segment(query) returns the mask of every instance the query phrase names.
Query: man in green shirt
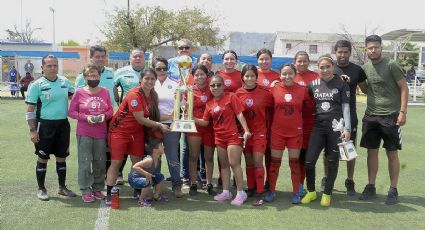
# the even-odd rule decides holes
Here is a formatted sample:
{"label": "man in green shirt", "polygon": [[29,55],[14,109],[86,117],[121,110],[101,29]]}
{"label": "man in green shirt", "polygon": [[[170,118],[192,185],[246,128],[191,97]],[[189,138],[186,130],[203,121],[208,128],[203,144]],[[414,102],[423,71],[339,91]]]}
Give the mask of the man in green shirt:
{"label": "man in green shirt", "polygon": [[378,154],[381,140],[383,140],[383,146],[386,150],[388,160],[389,174],[391,183],[386,202],[386,204],[396,204],[398,201],[398,195],[397,188],[400,166],[398,155],[398,150],[401,150],[401,128],[406,122],[408,94],[408,89],[404,74],[401,68],[395,61],[382,57],[382,41],[380,37],[376,35],[370,35],[365,39],[366,47],[366,52],[370,61],[364,64],[363,68],[367,76],[368,93],[367,100],[367,106],[363,122],[362,136],[360,146],[368,149],[368,156],[367,160],[368,168],[368,181],[369,181],[359,199],[362,200],[368,200],[376,196],[375,182],[378,169]]}

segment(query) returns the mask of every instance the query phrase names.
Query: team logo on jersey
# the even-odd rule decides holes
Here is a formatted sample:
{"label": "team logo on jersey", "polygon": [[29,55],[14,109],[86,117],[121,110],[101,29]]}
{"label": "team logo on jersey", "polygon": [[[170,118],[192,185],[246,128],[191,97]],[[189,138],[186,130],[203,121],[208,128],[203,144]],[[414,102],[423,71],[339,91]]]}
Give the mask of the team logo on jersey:
{"label": "team logo on jersey", "polygon": [[137,100],[133,99],[134,100],[131,100],[130,104],[132,105],[130,106],[136,107],[138,104]]}
{"label": "team logo on jersey", "polygon": [[232,84],[232,80],[230,79],[226,79],[224,82],[224,84],[228,87]]}
{"label": "team logo on jersey", "polygon": [[203,103],[205,103],[207,100],[207,96],[206,95],[202,95],[201,98],[200,98]]}
{"label": "team logo on jersey", "polygon": [[172,89],[172,86],[170,85],[169,84],[167,88],[169,89]]}
{"label": "team logo on jersey", "polygon": [[350,91],[347,91],[346,93],[347,97],[350,97]]}
{"label": "team logo on jersey", "polygon": [[253,105],[253,99],[246,99],[246,104],[248,107],[252,107]]}
{"label": "team logo on jersey", "polygon": [[288,102],[292,100],[292,95],[290,94],[285,94],[284,97],[285,101]]}
{"label": "team logo on jersey", "polygon": [[322,102],[321,107],[323,111],[328,111],[330,108],[330,103],[328,102]]}
{"label": "team logo on jersey", "polygon": [[220,110],[220,106],[217,105],[213,110],[214,113],[218,113]]}
{"label": "team logo on jersey", "polygon": [[263,85],[268,86],[270,83],[271,82],[267,79],[263,79]]}
{"label": "team logo on jersey", "polygon": [[298,84],[302,86],[305,86],[305,82],[301,81],[299,81]]}
{"label": "team logo on jersey", "polygon": [[333,88],[335,89],[332,89],[332,94],[338,94],[339,90],[337,88]]}
{"label": "team logo on jersey", "polygon": [[44,97],[47,101],[48,100],[52,97],[51,96],[50,92],[46,92],[44,95]]}

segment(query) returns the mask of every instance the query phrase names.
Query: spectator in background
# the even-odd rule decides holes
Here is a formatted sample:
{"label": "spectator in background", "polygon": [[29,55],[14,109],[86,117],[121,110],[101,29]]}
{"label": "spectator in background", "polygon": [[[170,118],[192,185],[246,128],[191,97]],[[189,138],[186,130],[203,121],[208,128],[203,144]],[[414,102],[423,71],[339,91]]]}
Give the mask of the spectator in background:
{"label": "spectator in background", "polygon": [[34,66],[29,59],[28,61],[27,59],[27,62],[24,67],[25,71],[31,73],[29,74],[33,75]]}
{"label": "spectator in background", "polygon": [[9,73],[9,77],[10,87],[11,95],[14,96],[15,96],[18,91],[19,91],[19,87],[17,83],[19,80],[19,73],[16,69],[15,66],[12,66],[12,68]]}
{"label": "spectator in background", "polygon": [[21,86],[20,91],[23,98],[24,99],[25,99],[25,95],[24,92],[28,90],[28,88],[29,84],[35,79],[31,76],[30,72],[26,72],[25,78],[24,76],[20,81]]}

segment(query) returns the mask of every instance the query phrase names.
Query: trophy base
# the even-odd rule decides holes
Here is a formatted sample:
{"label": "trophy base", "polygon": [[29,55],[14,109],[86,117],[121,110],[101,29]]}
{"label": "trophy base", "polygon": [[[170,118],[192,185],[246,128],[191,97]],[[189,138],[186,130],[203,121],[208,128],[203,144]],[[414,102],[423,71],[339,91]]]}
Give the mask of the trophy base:
{"label": "trophy base", "polygon": [[171,125],[171,127],[170,127],[172,132],[197,132],[196,126],[194,121],[192,120],[174,120]]}

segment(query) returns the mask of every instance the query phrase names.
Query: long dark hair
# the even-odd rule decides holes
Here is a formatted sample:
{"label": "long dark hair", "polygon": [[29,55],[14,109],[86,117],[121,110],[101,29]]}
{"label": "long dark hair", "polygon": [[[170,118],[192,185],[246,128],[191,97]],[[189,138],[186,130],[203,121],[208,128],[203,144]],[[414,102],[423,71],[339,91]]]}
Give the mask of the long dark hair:
{"label": "long dark hair", "polygon": [[[159,122],[160,120],[160,114],[158,106],[158,101],[159,101],[157,92],[156,92],[154,88],[152,88],[150,92],[150,96],[152,100],[152,109],[150,113],[149,119],[155,121]],[[147,73],[152,73],[157,79],[157,75],[154,69],[152,68],[148,68],[143,71],[142,70],[141,77],[140,76],[141,80]],[[141,92],[146,102],[147,104],[147,99],[144,93],[142,92]]]}

